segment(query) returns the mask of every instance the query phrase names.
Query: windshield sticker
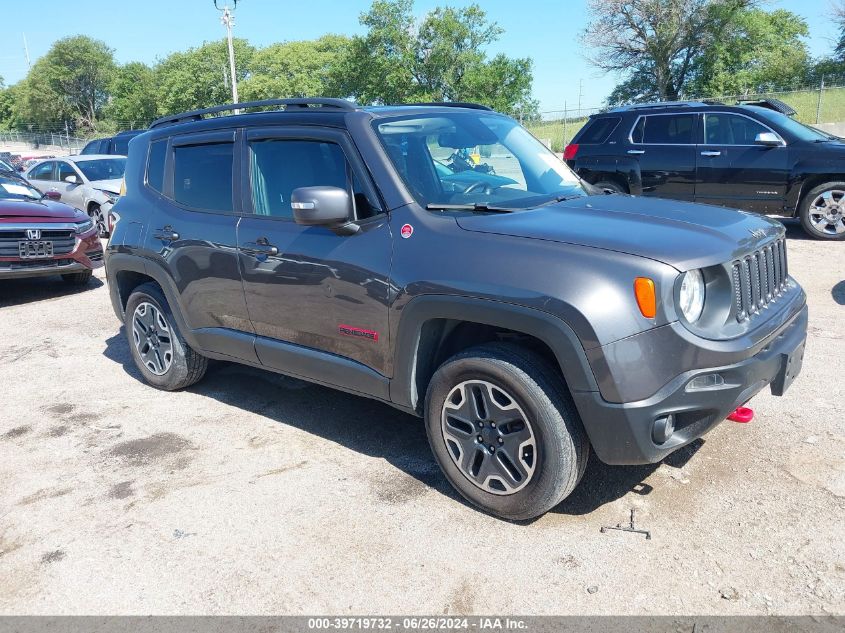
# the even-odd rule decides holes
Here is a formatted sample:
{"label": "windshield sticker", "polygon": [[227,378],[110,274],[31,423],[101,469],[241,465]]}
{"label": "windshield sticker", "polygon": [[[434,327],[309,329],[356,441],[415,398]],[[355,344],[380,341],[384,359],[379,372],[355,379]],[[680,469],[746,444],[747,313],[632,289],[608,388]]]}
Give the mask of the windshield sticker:
{"label": "windshield sticker", "polygon": [[2,183],[1,185],[6,192],[15,195],[19,195],[28,196],[32,195],[31,190],[24,186],[16,184],[10,184]]}

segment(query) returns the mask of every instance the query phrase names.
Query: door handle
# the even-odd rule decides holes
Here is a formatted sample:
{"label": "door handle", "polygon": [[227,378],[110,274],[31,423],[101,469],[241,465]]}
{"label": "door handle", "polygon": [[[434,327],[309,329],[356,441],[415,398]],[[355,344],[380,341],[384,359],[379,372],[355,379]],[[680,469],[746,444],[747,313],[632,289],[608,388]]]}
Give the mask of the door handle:
{"label": "door handle", "polygon": [[278,254],[278,249],[276,246],[269,244],[268,238],[260,238],[253,242],[246,242],[241,246],[241,250],[247,253],[255,255],[267,255],[274,256]]}
{"label": "door handle", "polygon": [[719,156],[721,155],[721,151],[702,151],[701,154],[702,156],[711,157]]}
{"label": "door handle", "polygon": [[640,155],[645,153],[645,150],[641,150],[631,149],[626,152],[629,154],[636,155]]}
{"label": "door handle", "polygon": [[157,229],[153,236],[156,239],[163,241],[175,241],[179,239],[179,234],[173,230],[173,228],[169,225],[168,225],[160,229]]}

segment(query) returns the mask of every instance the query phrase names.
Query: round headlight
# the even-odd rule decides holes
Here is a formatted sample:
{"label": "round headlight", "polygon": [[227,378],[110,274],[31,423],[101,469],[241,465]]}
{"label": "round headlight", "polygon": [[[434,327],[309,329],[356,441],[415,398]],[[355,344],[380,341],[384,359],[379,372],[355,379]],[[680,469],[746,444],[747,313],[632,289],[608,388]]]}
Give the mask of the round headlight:
{"label": "round headlight", "polygon": [[682,280],[679,297],[679,307],[686,320],[690,323],[695,323],[700,317],[703,310],[705,298],[705,286],[703,276],[700,270],[692,270],[684,273]]}

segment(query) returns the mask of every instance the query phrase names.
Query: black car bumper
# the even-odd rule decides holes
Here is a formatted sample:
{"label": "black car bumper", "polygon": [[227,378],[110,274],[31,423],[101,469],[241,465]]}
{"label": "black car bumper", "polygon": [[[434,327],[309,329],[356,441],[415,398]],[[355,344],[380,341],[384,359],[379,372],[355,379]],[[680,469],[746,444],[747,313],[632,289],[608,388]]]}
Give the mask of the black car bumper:
{"label": "black car bumper", "polygon": [[[597,456],[605,463],[622,465],[656,463],[670,453],[702,436],[768,385],[774,395],[782,395],[800,371],[803,357],[809,311],[805,305],[791,320],[778,331],[756,355],[731,365],[694,370],[678,376],[648,399],[627,403],[611,403],[604,400],[599,392],[574,392],[574,398]],[[654,438],[656,421],[672,414],[675,431],[665,442],[657,443]],[[690,389],[690,383],[697,377],[719,374],[721,384],[698,389]]]}

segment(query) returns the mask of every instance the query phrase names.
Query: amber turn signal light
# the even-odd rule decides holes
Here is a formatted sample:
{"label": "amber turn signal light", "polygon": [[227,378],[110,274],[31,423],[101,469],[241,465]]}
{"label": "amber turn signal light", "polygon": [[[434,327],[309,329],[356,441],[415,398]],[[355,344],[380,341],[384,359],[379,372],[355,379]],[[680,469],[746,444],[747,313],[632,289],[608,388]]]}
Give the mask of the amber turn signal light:
{"label": "amber turn signal light", "polygon": [[638,306],[643,316],[647,318],[654,318],[656,315],[656,303],[655,284],[651,278],[637,277],[634,283],[634,290]]}

